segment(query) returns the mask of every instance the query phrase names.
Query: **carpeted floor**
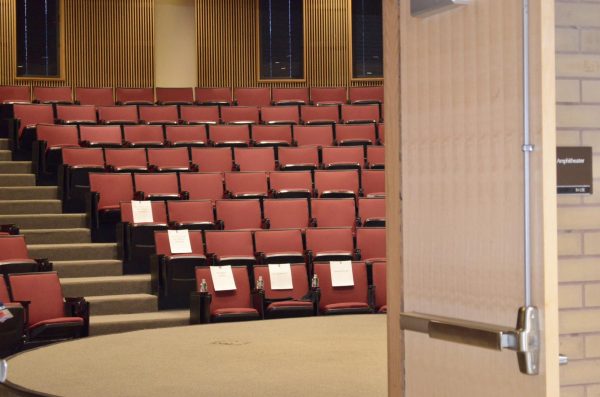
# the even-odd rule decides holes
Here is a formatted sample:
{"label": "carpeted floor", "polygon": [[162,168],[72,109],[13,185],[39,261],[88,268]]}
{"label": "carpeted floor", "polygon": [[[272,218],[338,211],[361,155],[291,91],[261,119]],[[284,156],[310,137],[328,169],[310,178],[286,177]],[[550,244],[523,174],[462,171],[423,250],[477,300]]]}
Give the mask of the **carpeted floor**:
{"label": "carpeted floor", "polygon": [[387,396],[387,368],[386,315],[355,315],[351,316],[321,317],[203,325],[141,331],[96,337],[56,345],[24,353],[9,360],[8,381],[26,388],[59,396],[89,397],[122,396],[133,397],[242,396],[280,397],[285,396],[370,397]]}

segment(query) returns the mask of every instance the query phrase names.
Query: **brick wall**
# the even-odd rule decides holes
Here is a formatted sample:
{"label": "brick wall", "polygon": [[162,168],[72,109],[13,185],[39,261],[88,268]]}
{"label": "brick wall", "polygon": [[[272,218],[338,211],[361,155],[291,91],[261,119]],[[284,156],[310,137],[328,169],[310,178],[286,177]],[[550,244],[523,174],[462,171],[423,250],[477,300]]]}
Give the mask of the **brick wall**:
{"label": "brick wall", "polygon": [[557,144],[561,146],[592,146],[594,154],[594,194],[587,196],[559,196],[558,203],[559,296],[560,316],[560,351],[570,357],[569,365],[561,368],[561,397],[600,397],[600,0],[556,0],[557,102]]}

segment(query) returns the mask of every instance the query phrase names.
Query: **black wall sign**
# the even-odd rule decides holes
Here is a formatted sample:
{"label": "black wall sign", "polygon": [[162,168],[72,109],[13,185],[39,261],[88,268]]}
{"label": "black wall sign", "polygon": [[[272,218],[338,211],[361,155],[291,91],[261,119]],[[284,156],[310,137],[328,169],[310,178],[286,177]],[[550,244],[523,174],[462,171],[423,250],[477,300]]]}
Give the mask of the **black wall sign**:
{"label": "black wall sign", "polygon": [[557,147],[557,194],[592,194],[593,181],[592,168],[592,147]]}

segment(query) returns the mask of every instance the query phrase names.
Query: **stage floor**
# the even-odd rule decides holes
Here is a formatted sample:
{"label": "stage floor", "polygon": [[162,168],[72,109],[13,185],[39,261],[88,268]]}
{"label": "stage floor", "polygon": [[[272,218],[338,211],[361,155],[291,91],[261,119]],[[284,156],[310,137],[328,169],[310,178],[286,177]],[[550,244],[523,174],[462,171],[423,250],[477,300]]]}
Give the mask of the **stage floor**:
{"label": "stage floor", "polygon": [[[385,315],[354,315],[274,320],[192,326],[150,330],[94,337],[54,345],[23,353],[8,359],[8,383],[29,391],[58,396],[88,397],[125,396],[129,397],[242,396],[309,396],[380,397],[387,396],[387,348]],[[0,396],[13,396],[5,387]]]}

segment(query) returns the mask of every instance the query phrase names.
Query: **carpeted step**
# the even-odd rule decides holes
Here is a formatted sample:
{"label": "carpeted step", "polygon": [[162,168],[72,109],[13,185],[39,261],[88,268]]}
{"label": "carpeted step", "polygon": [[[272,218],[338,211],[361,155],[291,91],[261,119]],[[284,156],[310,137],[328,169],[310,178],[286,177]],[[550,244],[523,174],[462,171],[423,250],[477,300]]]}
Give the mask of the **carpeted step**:
{"label": "carpeted step", "polygon": [[30,255],[35,258],[47,258],[51,261],[55,260],[59,261],[82,260],[109,259],[118,259],[117,247],[116,243],[83,243],[81,244],[41,244],[29,245],[28,248]]}
{"label": "carpeted step", "polygon": [[35,186],[36,183],[34,174],[0,174],[0,187],[7,186]]}
{"label": "carpeted step", "polygon": [[63,287],[63,294],[66,296],[92,296],[113,295],[136,294],[150,294],[150,275],[146,274],[140,275],[111,276],[103,277],[92,277],[64,278],[60,280]]}
{"label": "carpeted step", "polygon": [[146,329],[160,328],[189,325],[189,310],[176,310],[174,311],[162,311],[151,313],[125,314],[115,315],[92,316],[90,319],[90,336],[102,335]]}
{"label": "carpeted step", "polygon": [[0,161],[0,174],[30,174],[32,171],[32,165],[31,161]]}
{"label": "carpeted step", "polygon": [[10,144],[8,139],[6,138],[0,138],[0,150],[9,150],[10,148]]}
{"label": "carpeted step", "polygon": [[87,243],[91,243],[91,239],[90,230],[86,228],[76,228],[72,229],[21,229],[21,234],[24,234],[26,239],[27,244],[66,244]]}
{"label": "carpeted step", "polygon": [[0,161],[11,161],[12,159],[12,152],[9,150],[0,150]]}
{"label": "carpeted step", "polygon": [[32,186],[30,187],[0,187],[0,200],[50,200],[58,198],[58,187],[54,186]]}
{"label": "carpeted step", "polygon": [[56,229],[73,228],[83,228],[87,227],[87,216],[84,214],[36,214],[35,216],[29,215],[0,215],[0,224],[15,224],[21,228],[28,229],[47,229],[52,228]]}
{"label": "carpeted step", "polygon": [[119,260],[81,260],[77,261],[53,261],[54,270],[58,272],[60,278],[65,278],[90,277],[113,276],[118,276],[122,275],[122,262]]}
{"label": "carpeted step", "polygon": [[45,214],[62,213],[62,204],[60,200],[0,200],[0,214],[4,215],[13,214],[36,214],[43,213]]}
{"label": "carpeted step", "polygon": [[92,316],[100,315],[123,314],[144,313],[155,312],[159,309],[156,295],[144,294],[129,294],[127,295],[90,296],[86,298],[90,303],[90,312]]}

